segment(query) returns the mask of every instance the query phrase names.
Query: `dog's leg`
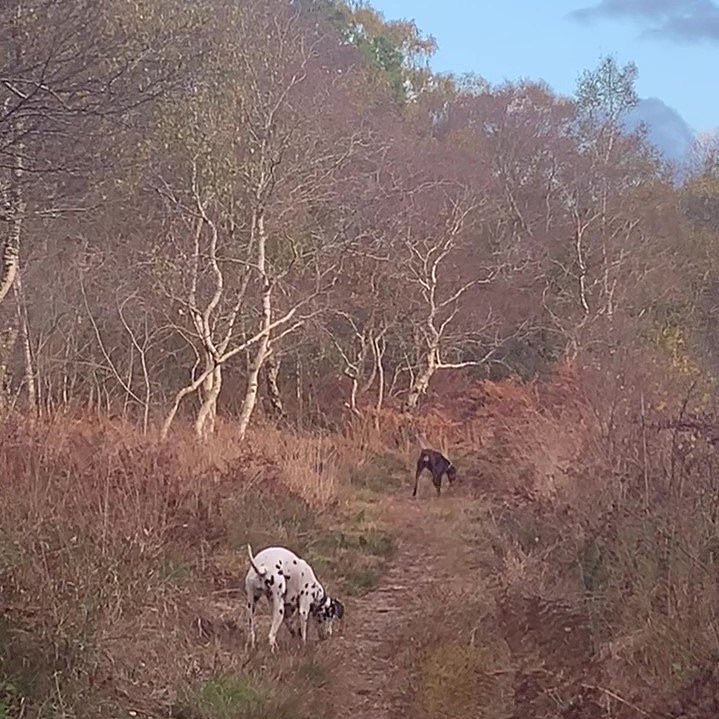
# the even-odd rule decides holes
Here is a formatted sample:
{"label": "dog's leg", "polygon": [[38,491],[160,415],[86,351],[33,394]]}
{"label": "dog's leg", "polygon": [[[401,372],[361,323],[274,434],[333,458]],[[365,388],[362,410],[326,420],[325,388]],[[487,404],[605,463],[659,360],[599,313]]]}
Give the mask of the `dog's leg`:
{"label": "dog's leg", "polygon": [[286,620],[283,622],[283,626],[285,626],[291,638],[293,638],[297,637],[297,631],[294,627],[290,621]]}
{"label": "dog's leg", "polygon": [[300,598],[299,611],[300,631],[303,644],[306,644],[307,636],[307,629],[310,606],[310,600],[309,596],[303,596]]}
{"label": "dog's leg", "polygon": [[418,462],[416,470],[415,482],[412,496],[416,498],[418,487],[418,483],[419,477],[424,467],[422,463]]}
{"label": "dog's leg", "polygon": [[285,603],[284,608],[284,620],[283,624],[286,628],[291,637],[294,638],[297,636],[297,631],[294,626],[294,605]]}
{"label": "dog's leg", "polygon": [[438,498],[441,493],[441,487],[442,475],[440,474],[433,473],[433,483],[435,487]]}
{"label": "dog's leg", "polygon": [[283,598],[279,592],[275,590],[272,594],[272,619],[268,638],[270,646],[272,652],[275,652],[277,647],[276,636],[284,618],[284,602]]}
{"label": "dog's leg", "polygon": [[302,642],[304,644],[306,644],[307,639],[308,611],[300,611],[300,630]]}
{"label": "dog's leg", "polygon": [[256,640],[255,624],[254,620],[255,610],[258,598],[251,594],[247,594],[247,615],[249,632],[248,643],[250,647],[254,648]]}
{"label": "dog's leg", "polygon": [[269,635],[269,641],[272,652],[277,649],[276,637],[279,629],[284,619],[284,613],[285,599],[287,586],[285,577],[281,573],[277,575],[272,575],[266,585],[271,588],[272,616],[272,620]]}

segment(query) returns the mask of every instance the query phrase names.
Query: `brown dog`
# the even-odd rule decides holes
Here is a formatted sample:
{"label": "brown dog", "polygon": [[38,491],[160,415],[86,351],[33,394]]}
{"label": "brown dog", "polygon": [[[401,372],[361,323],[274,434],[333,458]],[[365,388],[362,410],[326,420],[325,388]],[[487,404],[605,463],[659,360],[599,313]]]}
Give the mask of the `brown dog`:
{"label": "brown dog", "polygon": [[417,464],[414,489],[412,497],[416,497],[419,477],[423,470],[429,470],[432,475],[432,481],[434,485],[438,496],[440,497],[442,477],[445,473],[451,486],[457,477],[457,471],[453,464],[438,451],[430,449],[422,449]]}

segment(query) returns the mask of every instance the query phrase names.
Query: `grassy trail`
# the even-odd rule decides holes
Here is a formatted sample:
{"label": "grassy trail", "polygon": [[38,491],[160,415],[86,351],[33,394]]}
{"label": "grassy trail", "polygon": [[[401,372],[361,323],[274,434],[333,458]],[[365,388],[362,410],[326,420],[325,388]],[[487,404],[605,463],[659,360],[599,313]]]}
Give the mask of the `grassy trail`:
{"label": "grassy trail", "polygon": [[376,589],[350,603],[342,634],[328,648],[329,660],[338,668],[332,680],[332,700],[337,718],[376,719],[408,715],[414,701],[413,679],[404,660],[411,652],[423,623],[422,616],[429,602],[435,609],[442,604],[445,589],[450,585],[453,593],[463,588],[456,583],[471,585],[473,572],[469,546],[458,537],[455,525],[465,503],[461,497],[444,496],[438,500],[427,493],[416,501],[401,493],[384,499],[378,511],[378,520],[392,531],[396,544],[396,550]]}

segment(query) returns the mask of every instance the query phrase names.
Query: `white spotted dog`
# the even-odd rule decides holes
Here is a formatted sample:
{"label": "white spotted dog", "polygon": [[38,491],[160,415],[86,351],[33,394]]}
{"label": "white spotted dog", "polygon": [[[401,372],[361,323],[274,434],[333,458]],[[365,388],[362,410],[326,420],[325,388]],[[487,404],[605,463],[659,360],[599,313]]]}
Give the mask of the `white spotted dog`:
{"label": "white spotted dog", "polygon": [[273,653],[276,648],[276,635],[283,620],[291,635],[295,636],[296,632],[290,625],[289,619],[298,610],[302,642],[306,644],[308,619],[311,615],[316,622],[319,638],[323,639],[332,634],[333,620],[342,618],[344,611],[342,603],[327,594],[309,564],[284,547],[267,547],[253,557],[251,546],[247,545],[250,567],[245,578],[250,645],[254,647],[256,639],[254,617],[257,603],[264,594],[271,603],[272,619],[269,634],[269,643]]}

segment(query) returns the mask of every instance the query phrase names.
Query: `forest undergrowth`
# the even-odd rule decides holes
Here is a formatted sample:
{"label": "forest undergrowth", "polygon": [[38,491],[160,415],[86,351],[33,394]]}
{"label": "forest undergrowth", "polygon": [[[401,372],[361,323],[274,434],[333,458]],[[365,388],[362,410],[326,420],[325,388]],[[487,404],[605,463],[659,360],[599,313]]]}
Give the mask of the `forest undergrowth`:
{"label": "forest undergrowth", "polygon": [[[238,446],[228,421],[201,447],[188,427],[164,443],[115,421],[68,416],[33,422],[12,415],[3,421],[0,456],[4,500],[0,531],[1,588],[0,715],[11,717],[96,717],[124,715],[194,719],[269,717],[350,716],[489,717],[713,717],[717,715],[717,553],[716,418],[693,411],[696,397],[644,396],[645,417],[630,394],[615,402],[607,425],[588,381],[564,372],[542,383],[486,382],[466,387],[460,395],[413,420],[390,410],[341,434],[314,435],[264,427]],[[300,650],[285,636],[280,655],[271,656],[262,642],[255,654],[246,653],[242,590],[247,541],[254,547],[283,543],[308,558],[328,588],[348,602],[347,618],[335,639]],[[410,498],[418,436],[446,449],[460,469],[460,482],[436,499],[426,479],[416,500]]]}

